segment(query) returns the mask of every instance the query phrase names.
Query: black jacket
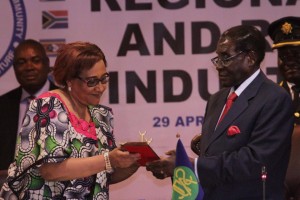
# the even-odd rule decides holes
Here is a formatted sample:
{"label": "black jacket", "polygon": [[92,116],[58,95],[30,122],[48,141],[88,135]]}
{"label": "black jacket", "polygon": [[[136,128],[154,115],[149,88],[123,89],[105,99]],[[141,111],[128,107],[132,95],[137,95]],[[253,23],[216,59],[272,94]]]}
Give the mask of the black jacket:
{"label": "black jacket", "polygon": [[[23,88],[19,87],[1,96],[0,97],[0,170],[8,169],[9,165],[13,161],[14,157],[18,129],[19,111],[19,107],[22,93],[22,89]],[[57,89],[57,87],[50,81],[50,90]]]}

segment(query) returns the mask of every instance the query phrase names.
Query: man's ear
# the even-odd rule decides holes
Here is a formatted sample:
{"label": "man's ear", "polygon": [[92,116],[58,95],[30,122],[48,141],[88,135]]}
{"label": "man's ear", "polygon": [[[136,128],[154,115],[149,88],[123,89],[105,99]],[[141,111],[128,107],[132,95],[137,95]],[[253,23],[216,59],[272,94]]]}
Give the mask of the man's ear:
{"label": "man's ear", "polygon": [[247,58],[248,57],[249,66],[251,66],[255,65],[255,64],[257,60],[257,56],[255,52],[253,51],[249,51],[248,54]]}

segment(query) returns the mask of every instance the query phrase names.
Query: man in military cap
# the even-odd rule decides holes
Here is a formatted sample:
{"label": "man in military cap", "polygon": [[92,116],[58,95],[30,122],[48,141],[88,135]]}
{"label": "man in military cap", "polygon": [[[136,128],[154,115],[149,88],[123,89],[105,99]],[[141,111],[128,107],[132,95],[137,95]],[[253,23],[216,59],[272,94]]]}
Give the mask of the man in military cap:
{"label": "man in military cap", "polygon": [[289,16],[277,20],[271,23],[268,29],[268,33],[271,38],[274,42],[272,48],[277,49],[278,55],[278,65],[279,71],[282,76],[283,80],[280,84],[283,87],[290,93],[293,100],[294,107],[295,125],[293,134],[292,139],[292,148],[290,160],[289,165],[287,172],[285,184],[286,188],[286,199],[300,200],[300,141],[300,103],[299,99],[300,85],[300,17]]}
{"label": "man in military cap", "polygon": [[295,111],[295,115],[296,123],[300,125],[300,103],[299,99],[300,83],[300,17],[285,17],[271,23],[269,27],[268,32],[274,43],[272,47],[273,49],[277,49],[278,53],[278,64],[279,70],[282,76],[283,80],[280,84],[290,93],[294,101]]}

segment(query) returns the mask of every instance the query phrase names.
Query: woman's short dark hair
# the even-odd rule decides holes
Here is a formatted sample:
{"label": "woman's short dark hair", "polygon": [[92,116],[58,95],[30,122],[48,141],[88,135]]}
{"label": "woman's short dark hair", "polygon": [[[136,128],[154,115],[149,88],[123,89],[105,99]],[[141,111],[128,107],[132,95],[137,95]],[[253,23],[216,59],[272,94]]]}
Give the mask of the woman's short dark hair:
{"label": "woman's short dark hair", "polygon": [[67,81],[75,78],[79,76],[82,71],[91,69],[95,64],[101,60],[102,60],[107,67],[107,62],[104,54],[100,48],[96,45],[88,42],[83,42],[79,41],[77,42],[69,43],[64,45],[58,50],[58,54],[54,66],[53,71],[53,75],[56,83],[64,88],[67,84]]}
{"label": "woman's short dark hair", "polygon": [[242,51],[244,52],[248,52],[252,51],[256,53],[257,59],[255,64],[259,66],[260,64],[263,60],[265,56],[266,42],[265,38],[259,30],[253,26],[244,25],[241,25],[230,28],[221,35],[221,39],[227,38],[235,43],[236,47],[236,52]]}

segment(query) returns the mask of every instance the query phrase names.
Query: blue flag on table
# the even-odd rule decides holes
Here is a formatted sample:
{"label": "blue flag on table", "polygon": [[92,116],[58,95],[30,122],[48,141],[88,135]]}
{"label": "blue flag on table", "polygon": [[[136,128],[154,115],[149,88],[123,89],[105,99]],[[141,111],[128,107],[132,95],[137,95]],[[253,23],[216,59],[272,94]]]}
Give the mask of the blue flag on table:
{"label": "blue flag on table", "polygon": [[173,181],[173,186],[172,200],[202,200],[204,195],[203,189],[202,188],[194,172],[192,164],[189,159],[182,143],[180,139],[179,139],[177,143],[176,152],[176,165],[174,170]]}

